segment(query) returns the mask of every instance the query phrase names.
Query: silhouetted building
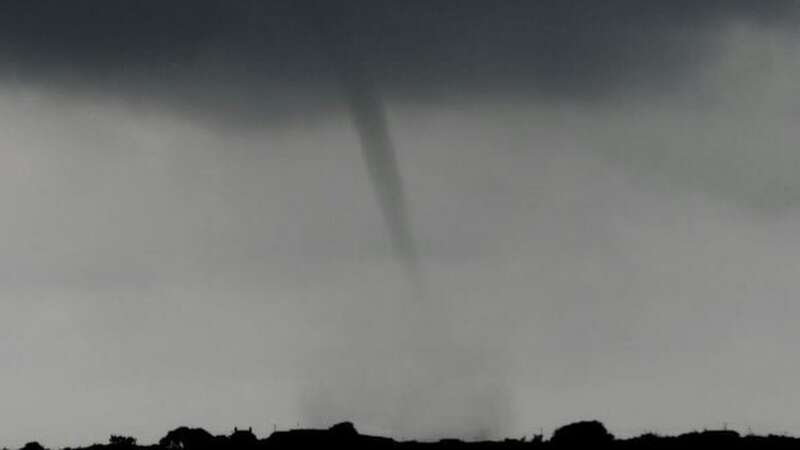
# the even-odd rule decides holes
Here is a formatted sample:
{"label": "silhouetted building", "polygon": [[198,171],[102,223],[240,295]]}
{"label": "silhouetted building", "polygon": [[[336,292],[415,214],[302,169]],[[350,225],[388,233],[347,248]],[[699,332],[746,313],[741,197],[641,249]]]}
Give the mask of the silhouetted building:
{"label": "silhouetted building", "polygon": [[235,427],[233,433],[228,437],[229,445],[237,448],[248,447],[252,446],[258,442],[258,439],[252,431],[252,427],[245,430],[239,429]]}

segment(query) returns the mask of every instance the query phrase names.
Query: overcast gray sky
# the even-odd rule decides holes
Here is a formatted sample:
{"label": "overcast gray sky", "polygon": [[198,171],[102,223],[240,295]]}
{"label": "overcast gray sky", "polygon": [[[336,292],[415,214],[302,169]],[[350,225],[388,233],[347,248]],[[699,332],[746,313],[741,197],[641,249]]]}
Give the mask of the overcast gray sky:
{"label": "overcast gray sky", "polygon": [[[599,418],[617,435],[730,425],[759,432],[800,431],[797,348],[800,281],[800,86],[800,25],[796,2],[639,1],[430,2],[196,2],[74,2],[2,0],[0,12],[0,445],[19,446],[32,439],[56,447],[106,441],[110,434],[129,434],[151,443],[178,425],[202,426],[217,434],[245,425],[264,436],[277,427],[322,426],[351,419],[360,430],[405,438],[521,436],[583,418]],[[366,68],[387,117],[419,264],[422,294],[398,261],[337,75],[336,46],[346,46]]]}

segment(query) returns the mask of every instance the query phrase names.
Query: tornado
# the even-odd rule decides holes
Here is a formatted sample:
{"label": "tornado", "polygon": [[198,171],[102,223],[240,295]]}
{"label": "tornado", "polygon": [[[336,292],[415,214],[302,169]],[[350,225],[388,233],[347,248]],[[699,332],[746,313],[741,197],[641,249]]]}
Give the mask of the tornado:
{"label": "tornado", "polygon": [[383,98],[375,80],[369,70],[369,63],[361,54],[359,45],[348,32],[347,19],[357,16],[345,8],[334,7],[329,4],[317,1],[310,17],[319,40],[320,48],[335,72],[353,127],[357,134],[366,171],[384,221],[393,256],[403,267],[418,297],[421,296],[421,275],[403,182],[390,132]]}
{"label": "tornado", "polygon": [[398,164],[396,153],[389,130],[385,108],[379,93],[363,68],[356,62],[350,62],[343,73],[343,89],[350,112],[352,123],[358,135],[363,160],[386,226],[394,256],[402,263],[412,280],[416,282],[419,278],[418,257],[411,226],[408,205],[405,195],[402,177]]}

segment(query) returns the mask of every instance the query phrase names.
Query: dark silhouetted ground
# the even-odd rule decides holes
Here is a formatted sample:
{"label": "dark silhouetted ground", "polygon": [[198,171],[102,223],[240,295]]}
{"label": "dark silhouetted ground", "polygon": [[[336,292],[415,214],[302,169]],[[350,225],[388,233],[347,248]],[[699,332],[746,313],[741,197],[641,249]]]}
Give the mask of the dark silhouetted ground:
{"label": "dark silhouetted ground", "polygon": [[[235,429],[229,436],[215,436],[200,428],[180,427],[171,431],[155,445],[137,445],[136,438],[112,435],[108,444],[96,444],[81,448],[66,448],[62,450],[263,450],[319,448],[370,449],[394,449],[413,450],[417,449],[446,450],[467,448],[472,449],[535,449],[547,450],[574,449],[659,450],[702,449],[800,449],[800,438],[773,435],[763,436],[751,435],[743,436],[732,430],[714,430],[688,433],[676,436],[663,436],[647,434],[627,439],[616,439],[599,421],[582,421],[563,426],[555,431],[549,440],[545,440],[542,435],[534,435],[529,439],[507,439],[500,441],[463,441],[455,439],[445,439],[429,442],[407,441],[397,441],[390,438],[360,434],[352,423],[344,422],[327,429],[299,429],[273,432],[269,437],[260,439],[249,429]],[[35,441],[24,445],[23,450],[47,450]]]}

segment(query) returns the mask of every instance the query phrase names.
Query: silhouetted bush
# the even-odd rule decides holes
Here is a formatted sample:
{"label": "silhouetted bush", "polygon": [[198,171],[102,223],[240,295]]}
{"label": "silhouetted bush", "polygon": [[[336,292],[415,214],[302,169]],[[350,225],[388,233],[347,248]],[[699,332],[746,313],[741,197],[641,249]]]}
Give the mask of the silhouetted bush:
{"label": "silhouetted bush", "polygon": [[614,439],[613,435],[607,431],[604,425],[598,421],[582,421],[563,426],[557,429],[554,433],[550,442],[554,445],[560,447],[576,448],[579,447],[602,446],[610,444]]}
{"label": "silhouetted bush", "polygon": [[207,431],[201,428],[196,428],[180,427],[171,431],[159,441],[159,446],[169,449],[197,449],[208,448],[214,445],[214,436]]}
{"label": "silhouetted bush", "polygon": [[26,443],[21,450],[46,450],[42,445],[35,441],[34,441]]}
{"label": "silhouetted bush", "polygon": [[352,436],[359,435],[353,423],[351,422],[343,422],[335,425],[330,428],[330,431],[338,436]]}
{"label": "silhouetted bush", "polygon": [[109,444],[112,446],[117,447],[130,448],[135,447],[137,442],[136,438],[132,437],[115,435],[111,435],[109,439]]}

